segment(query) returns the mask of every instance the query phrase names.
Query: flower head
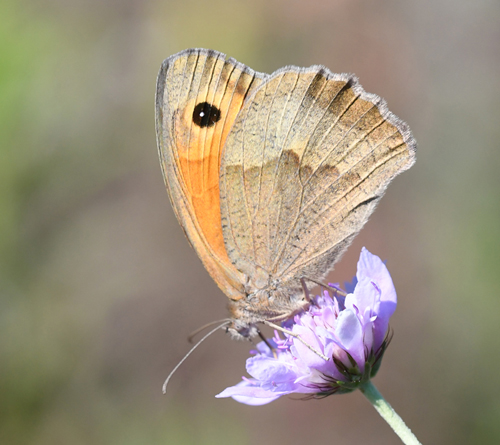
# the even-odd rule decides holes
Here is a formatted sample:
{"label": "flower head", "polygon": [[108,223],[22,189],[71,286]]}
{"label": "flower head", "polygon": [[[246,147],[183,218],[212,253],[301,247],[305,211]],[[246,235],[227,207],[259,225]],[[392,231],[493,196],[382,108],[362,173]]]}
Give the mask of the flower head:
{"label": "flower head", "polygon": [[[396,291],[386,266],[379,258],[363,248],[357,266],[356,276],[347,295],[343,298],[336,293],[332,297],[327,291],[315,298],[309,309],[294,317],[292,326],[286,326],[303,341],[285,333],[283,338],[276,332],[274,338],[258,344],[253,356],[247,359],[246,370],[253,378],[243,377],[243,381],[222,391],[217,397],[231,397],[239,402],[251,405],[264,405],[286,394],[297,393],[306,394],[310,397],[323,397],[336,393],[351,392],[374,376],[378,370],[384,352],[390,340],[388,333],[389,320],[395,310],[397,303]],[[306,346],[304,342],[330,359],[325,360]]]}

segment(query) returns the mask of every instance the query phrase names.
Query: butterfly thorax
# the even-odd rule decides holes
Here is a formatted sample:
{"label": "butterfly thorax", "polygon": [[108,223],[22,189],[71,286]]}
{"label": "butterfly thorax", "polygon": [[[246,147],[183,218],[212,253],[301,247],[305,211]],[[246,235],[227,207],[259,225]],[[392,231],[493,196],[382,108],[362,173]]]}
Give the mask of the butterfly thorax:
{"label": "butterfly thorax", "polygon": [[301,294],[294,290],[279,288],[276,286],[270,286],[266,288],[257,290],[238,301],[231,301],[229,304],[229,310],[233,323],[229,326],[228,330],[234,338],[251,338],[258,334],[258,330],[257,325],[266,321],[278,324],[292,318],[298,313],[306,309],[309,305],[309,301]]}

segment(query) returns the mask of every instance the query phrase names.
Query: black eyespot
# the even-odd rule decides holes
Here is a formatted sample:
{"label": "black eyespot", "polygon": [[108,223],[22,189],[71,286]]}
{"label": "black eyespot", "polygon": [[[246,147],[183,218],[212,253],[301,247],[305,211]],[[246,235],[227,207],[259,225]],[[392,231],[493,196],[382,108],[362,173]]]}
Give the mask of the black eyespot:
{"label": "black eyespot", "polygon": [[220,120],[221,115],[220,110],[216,107],[206,102],[203,102],[196,105],[194,109],[193,116],[193,122],[200,127],[210,127]]}

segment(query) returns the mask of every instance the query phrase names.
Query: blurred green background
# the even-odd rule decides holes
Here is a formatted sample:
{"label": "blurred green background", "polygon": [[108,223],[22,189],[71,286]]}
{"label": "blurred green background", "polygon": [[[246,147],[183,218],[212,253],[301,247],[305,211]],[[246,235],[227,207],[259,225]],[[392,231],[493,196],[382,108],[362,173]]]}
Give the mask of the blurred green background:
{"label": "blurred green background", "polygon": [[233,342],[221,332],[211,337],[182,367],[172,381],[167,398],[160,394],[163,380],[188,349],[187,334],[204,323],[225,317],[225,299],[186,242],[168,201],[157,157],[154,123],[155,76],[164,58],[187,47],[205,47],[220,50],[257,70],[269,73],[287,64],[306,66],[322,63],[335,72],[355,72],[366,90],[384,96],[393,112],[409,123],[419,144],[417,164],[394,181],[374,215],[329,278],[332,282],[351,278],[362,245],[386,260],[398,290],[399,306],[391,324],[396,333],[375,383],[424,444],[500,444],[500,173],[500,1],[426,0],[416,2],[353,0],[213,0],[209,2],[198,0],[1,0],[0,13],[0,444],[331,444],[342,443],[399,444],[398,440],[360,393],[306,402],[285,398],[263,407],[248,407],[213,395],[240,380],[251,344]]}

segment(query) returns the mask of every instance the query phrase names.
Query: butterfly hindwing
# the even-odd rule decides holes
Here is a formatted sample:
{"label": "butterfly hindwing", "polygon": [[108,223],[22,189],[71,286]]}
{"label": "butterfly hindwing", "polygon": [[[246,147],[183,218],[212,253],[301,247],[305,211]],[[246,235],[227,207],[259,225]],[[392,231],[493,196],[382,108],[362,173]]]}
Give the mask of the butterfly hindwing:
{"label": "butterfly hindwing", "polygon": [[410,167],[414,161],[415,143],[406,125],[389,112],[381,98],[365,93],[353,76],[332,74],[324,67],[315,66],[307,69],[288,67],[273,74],[255,90],[238,115],[226,142],[221,171],[221,208],[224,238],[229,257],[238,269],[250,278],[251,287],[258,290],[278,281],[283,290],[299,289],[300,277],[323,278],[370,216],[388,184],[396,175]]}

